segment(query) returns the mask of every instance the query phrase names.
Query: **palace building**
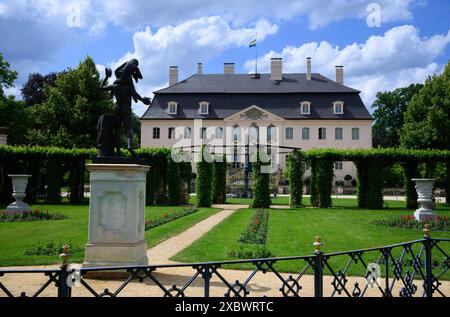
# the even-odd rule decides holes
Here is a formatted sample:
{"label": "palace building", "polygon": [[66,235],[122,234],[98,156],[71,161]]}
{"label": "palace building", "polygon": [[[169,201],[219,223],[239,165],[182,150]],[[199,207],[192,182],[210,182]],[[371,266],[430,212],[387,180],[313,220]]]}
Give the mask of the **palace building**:
{"label": "palace building", "polygon": [[[344,85],[344,72],[342,66],[336,66],[336,79],[332,80],[317,73],[311,73],[311,58],[306,58],[306,73],[283,73],[282,58],[271,58],[271,72],[267,74],[235,74],[233,63],[224,63],[224,74],[203,74],[202,63],[198,63],[198,72],[185,80],[178,81],[178,68],[174,66],[169,67],[169,87],[154,92],[154,99],[141,119],[141,147],[184,147],[201,144],[225,145],[231,169],[242,167],[245,148],[237,145],[258,144],[297,148],[304,150],[316,148],[332,148],[343,149],[372,147],[372,117],[361,100],[359,91]],[[335,180],[343,180],[347,174],[355,178],[356,170],[352,162],[335,162]],[[277,151],[271,151],[273,170],[284,170],[286,163],[286,152],[277,156]]]}

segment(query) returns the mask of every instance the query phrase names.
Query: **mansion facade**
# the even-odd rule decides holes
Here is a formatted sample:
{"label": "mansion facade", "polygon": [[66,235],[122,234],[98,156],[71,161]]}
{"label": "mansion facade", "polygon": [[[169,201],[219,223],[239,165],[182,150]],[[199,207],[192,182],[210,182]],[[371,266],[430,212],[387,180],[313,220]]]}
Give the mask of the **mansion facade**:
{"label": "mansion facade", "polygon": [[[372,147],[372,118],[359,96],[360,92],[344,85],[343,66],[336,66],[336,80],[331,80],[317,73],[311,73],[311,58],[306,59],[306,73],[283,74],[282,69],[282,58],[272,58],[270,74],[234,74],[234,63],[225,63],[223,74],[203,74],[202,64],[198,64],[198,73],[184,80],[178,82],[178,67],[172,66],[169,70],[169,87],[155,92],[150,106],[141,119],[141,147],[162,147],[183,148],[205,144],[213,144],[217,150],[223,148],[232,167],[242,167],[245,161],[245,146],[258,144],[264,146],[269,146],[273,170],[284,170],[286,165],[286,156],[290,149],[298,148],[302,150],[317,148],[332,148],[343,149]],[[335,162],[335,180],[343,180],[346,175],[356,176],[356,170],[352,162]]]}

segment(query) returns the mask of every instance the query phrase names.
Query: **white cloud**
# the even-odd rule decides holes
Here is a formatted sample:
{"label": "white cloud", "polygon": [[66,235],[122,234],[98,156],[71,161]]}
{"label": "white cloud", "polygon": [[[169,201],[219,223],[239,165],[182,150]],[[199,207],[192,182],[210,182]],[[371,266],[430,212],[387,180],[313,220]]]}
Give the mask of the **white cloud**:
{"label": "white cloud", "polygon": [[[335,78],[334,65],[345,65],[345,83],[362,91],[362,95],[367,107],[370,107],[378,91],[390,90],[413,83],[424,81],[428,75],[435,73],[440,70],[435,61],[450,42],[450,29],[447,34],[437,35],[427,38],[421,38],[418,29],[410,25],[405,25],[391,29],[381,36],[372,36],[364,43],[355,43],[341,48],[324,41],[320,43],[312,42],[303,44],[297,47],[289,46],[278,52],[271,51],[258,60],[258,66],[264,72],[269,72],[270,57],[283,57],[283,72],[305,72],[306,66],[305,57],[312,57],[313,71],[320,73],[332,79]],[[245,67],[250,73],[254,68],[254,61],[249,60],[245,63]]]}
{"label": "white cloud", "polygon": [[[233,27],[221,17],[214,16],[187,21],[175,26],[167,26],[159,29],[154,33],[149,26],[143,31],[136,32],[133,37],[134,51],[126,54],[119,60],[109,65],[115,68],[125,61],[136,57],[140,62],[140,67],[144,76],[144,80],[139,82],[138,89],[143,94],[149,95],[159,87],[164,86],[168,81],[168,66],[173,65],[179,66],[181,79],[184,73],[193,74],[197,62],[205,62],[221,54],[224,50],[235,47],[246,46],[254,37],[256,31],[261,42],[268,36],[274,34],[278,31],[278,27],[264,20],[260,20],[252,26],[237,28]],[[143,113],[142,109],[135,109],[139,114]]]}

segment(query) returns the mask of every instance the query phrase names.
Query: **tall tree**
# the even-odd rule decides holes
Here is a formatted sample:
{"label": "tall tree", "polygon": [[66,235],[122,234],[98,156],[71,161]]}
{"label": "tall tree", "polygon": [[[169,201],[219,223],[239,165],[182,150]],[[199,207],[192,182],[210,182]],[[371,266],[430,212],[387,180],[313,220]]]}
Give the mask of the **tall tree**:
{"label": "tall tree", "polygon": [[400,131],[404,123],[404,114],[407,110],[411,100],[414,95],[419,92],[423,85],[419,84],[411,84],[410,86],[403,88],[399,88],[392,91],[378,93],[377,98],[372,106],[374,110],[373,114],[374,120],[374,124],[372,129],[373,133],[373,143],[375,147],[394,147],[400,145]]}
{"label": "tall tree", "polygon": [[27,137],[30,143],[34,145],[49,145],[70,148],[75,147],[86,148],[95,147],[96,143],[97,127],[97,123],[99,116],[105,113],[112,113],[114,108],[111,96],[106,92],[100,91],[100,78],[94,62],[91,57],[88,57],[79,64],[77,68],[68,70],[64,73],[59,74],[53,86],[46,85],[44,89],[45,101],[41,104],[35,105],[29,109],[30,114],[33,119],[33,126],[27,131]]}
{"label": "tall tree", "polygon": [[45,98],[44,89],[45,85],[53,86],[55,82],[57,77],[57,73],[50,73],[46,75],[43,75],[39,73],[33,73],[28,75],[28,79],[21,90],[22,95],[23,99],[28,107],[38,104],[44,103]]}
{"label": "tall tree", "polygon": [[432,148],[437,149],[450,149],[450,61],[441,75],[435,75],[427,79],[423,87],[418,94],[414,95],[405,114],[405,122],[401,131],[401,143],[405,148],[426,149]]}
{"label": "tall tree", "polygon": [[17,78],[17,72],[10,69],[10,64],[6,61],[3,58],[3,56],[1,52],[0,55],[0,98],[2,99],[6,98],[4,91],[5,88],[9,88],[14,87],[14,82]]}

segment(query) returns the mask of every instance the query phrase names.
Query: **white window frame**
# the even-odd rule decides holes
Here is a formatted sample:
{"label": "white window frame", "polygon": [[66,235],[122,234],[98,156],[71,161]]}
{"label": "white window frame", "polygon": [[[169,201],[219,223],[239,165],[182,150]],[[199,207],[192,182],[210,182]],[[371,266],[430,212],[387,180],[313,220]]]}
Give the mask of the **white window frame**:
{"label": "white window frame", "polygon": [[[343,140],[344,130],[342,127],[336,127],[335,130],[335,140]],[[341,134],[340,133],[340,137],[339,139],[337,133],[338,129],[340,130]]]}
{"label": "white window frame", "polygon": [[161,129],[158,127],[153,127],[152,132],[152,139],[160,139],[161,135]]}
{"label": "white window frame", "polygon": [[223,128],[221,127],[216,127],[215,132],[216,132],[215,137],[217,139],[223,139]]}
{"label": "white window frame", "polygon": [[[353,127],[352,130],[352,140],[359,140],[360,138],[360,129],[357,127]],[[356,132],[356,136],[357,136],[355,139],[355,130]]]}
{"label": "white window frame", "polygon": [[[336,101],[334,102],[333,103],[333,110],[334,114],[338,114],[339,115],[344,114],[344,102],[342,101]],[[337,111],[337,107],[340,106],[340,111]]]}
{"label": "white window frame", "polygon": [[[300,111],[302,115],[310,115],[311,107],[311,102],[307,101],[304,101],[300,103]],[[304,106],[307,106],[307,111],[304,111]]]}
{"label": "white window frame", "polygon": [[[198,113],[201,115],[208,115],[209,113],[209,104],[210,106],[209,102],[204,101],[199,103],[199,108]],[[206,112],[204,111],[203,110],[203,106],[206,106]]]}
{"label": "white window frame", "polygon": [[[310,130],[312,130],[308,127],[303,127],[302,130],[302,140],[309,140],[310,138]],[[305,133],[306,135],[305,131],[307,131],[307,138],[305,138]]]}
{"label": "white window frame", "polygon": [[[167,110],[168,114],[177,114],[178,103],[173,101],[169,102],[168,101],[168,106]],[[171,111],[172,106],[174,107],[174,111]]]}
{"label": "white window frame", "polygon": [[[286,140],[293,140],[294,136],[294,128],[292,127],[286,127],[285,131],[286,135],[286,137],[285,135]],[[288,131],[290,131],[290,136],[288,132]]]}
{"label": "white window frame", "polygon": [[[318,140],[326,140],[327,138],[327,132],[325,127],[319,127],[318,130]],[[321,131],[323,131],[322,134],[322,139],[321,136]]]}

